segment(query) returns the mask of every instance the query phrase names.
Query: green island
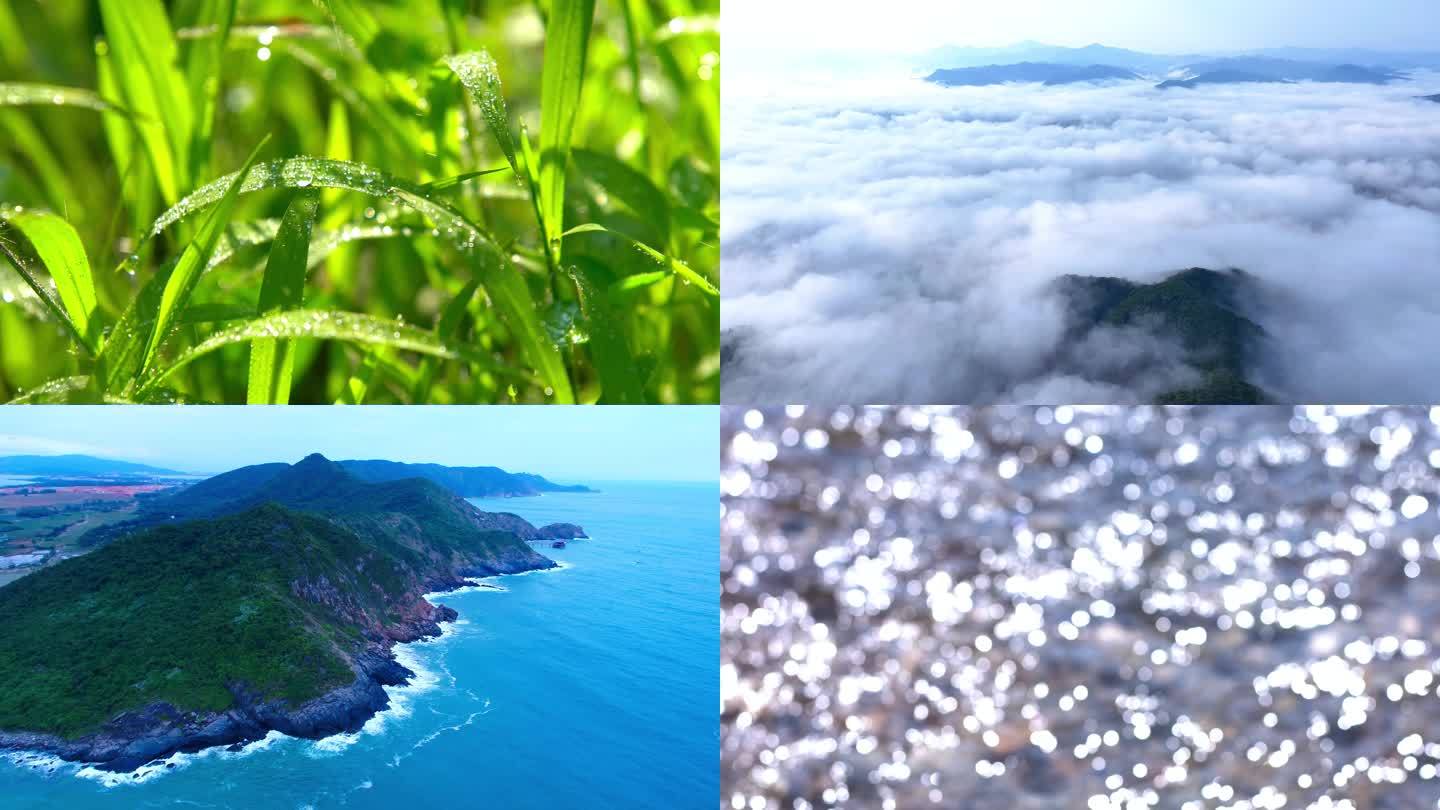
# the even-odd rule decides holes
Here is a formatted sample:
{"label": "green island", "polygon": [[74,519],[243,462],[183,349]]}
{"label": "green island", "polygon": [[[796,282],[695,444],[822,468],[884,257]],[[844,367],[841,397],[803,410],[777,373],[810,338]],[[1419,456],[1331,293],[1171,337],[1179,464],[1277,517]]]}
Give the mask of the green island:
{"label": "green island", "polygon": [[255,741],[273,730],[310,739],[356,729],[389,703],[383,687],[403,683],[412,675],[389,654],[391,645],[436,635],[455,612],[424,600],[424,594],[461,587],[475,578],[555,567],[526,540],[583,536],[583,529],[565,524],[537,529],[514,515],[482,512],[442,486],[421,477],[368,483],[321,456],[313,455],[294,465],[274,464],[238,469],[146,504],[140,518],[104,528],[91,553],[60,562],[0,589],[0,678],[8,687],[0,697],[0,748],[44,751],[112,770],[130,770],[171,753]]}

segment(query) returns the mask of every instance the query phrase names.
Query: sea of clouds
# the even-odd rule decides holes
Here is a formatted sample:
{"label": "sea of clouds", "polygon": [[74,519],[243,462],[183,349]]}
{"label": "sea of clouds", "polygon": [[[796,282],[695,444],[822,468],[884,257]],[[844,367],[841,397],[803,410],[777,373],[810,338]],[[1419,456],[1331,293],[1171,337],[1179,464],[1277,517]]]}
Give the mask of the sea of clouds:
{"label": "sea of clouds", "polygon": [[[1382,86],[1307,83],[1231,85],[1161,91],[1142,81],[1096,85],[941,88],[913,79],[835,84],[729,81],[722,92],[724,400],[736,402],[1122,402],[1148,399],[1194,379],[1174,348],[1136,330],[1096,333],[1085,347],[1064,346],[1064,302],[1053,291],[1053,279],[1069,273],[1152,281],[1185,267],[1240,268],[1255,276],[1264,294],[1249,302],[1251,316],[1271,335],[1253,380],[1284,402],[1440,402],[1440,104],[1415,97],[1440,92],[1440,73],[1417,73],[1405,82]],[[1139,355],[1167,373],[1117,378]]]}

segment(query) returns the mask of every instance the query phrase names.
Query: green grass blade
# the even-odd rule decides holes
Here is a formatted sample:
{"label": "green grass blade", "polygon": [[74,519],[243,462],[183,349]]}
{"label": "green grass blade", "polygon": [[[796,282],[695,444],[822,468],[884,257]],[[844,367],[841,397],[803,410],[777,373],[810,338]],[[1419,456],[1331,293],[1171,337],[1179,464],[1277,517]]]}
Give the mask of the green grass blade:
{"label": "green grass blade", "polygon": [[78,376],[62,377],[51,380],[16,397],[7,403],[11,405],[30,404],[66,404],[76,402],[78,393],[85,390],[91,383],[91,376]]}
{"label": "green grass blade", "polygon": [[195,113],[193,132],[189,136],[189,159],[188,176],[194,178],[206,176],[211,159],[214,125],[221,83],[221,71],[224,51],[234,19],[236,0],[198,0],[199,4],[195,25],[208,33],[206,37],[191,44],[185,68],[191,106]]}
{"label": "green grass blade", "polygon": [[500,265],[490,265],[480,269],[480,278],[488,296],[525,354],[550,390],[553,401],[560,404],[574,403],[574,394],[562,356],[547,336],[537,308],[524,279],[514,267]]}
{"label": "green grass blade", "polygon": [[176,358],[170,365],[154,374],[137,392],[137,398],[142,399],[165,380],[197,359],[226,346],[273,338],[337,340],[409,351],[452,360],[463,360],[478,369],[511,379],[535,382],[530,374],[503,365],[482,349],[464,343],[447,343],[431,332],[388,319],[354,313],[319,310],[298,309],[277,312],[217,331]]}
{"label": "green grass blade", "polygon": [[178,49],[163,4],[158,0],[98,0],[115,77],[129,109],[145,118],[140,127],[158,182],[167,201],[174,202],[188,186],[188,156],[193,116],[188,92],[178,66]]}
{"label": "green grass blade", "polygon": [[[443,340],[449,340],[454,337],[467,308],[478,290],[480,285],[478,280],[472,278],[447,305],[436,327],[436,333]],[[427,357],[422,361],[416,384],[411,391],[411,403],[420,403],[428,401],[436,370],[436,364],[434,358]]]}
{"label": "green grass blade", "polygon": [[463,174],[426,183],[420,187],[427,196],[460,186],[470,180],[504,171],[504,166],[498,168],[468,172]]}
{"label": "green grass blade", "polygon": [[97,301],[90,265],[85,249],[76,230],[62,218],[52,213],[0,209],[0,218],[10,223],[28,240],[41,261],[49,271],[62,304],[77,332],[86,337],[85,346],[94,355],[96,333],[99,325],[95,320]]}
{"label": "green grass blade", "polygon": [[15,17],[9,3],[0,3],[0,66],[8,65],[12,67],[30,63],[32,58],[28,42]]}
{"label": "green grass blade", "polygon": [[683,262],[658,251],[632,237],[597,224],[589,223],[568,230],[562,235],[566,237],[588,233],[609,233],[628,241],[639,251],[661,265],[667,267],[685,283],[694,285],[709,297],[718,298],[719,290],[710,281]]}
{"label": "green grass blade", "polygon": [[333,23],[342,31],[352,39],[363,53],[376,38],[380,31],[380,27],[374,16],[359,3],[354,0],[319,0],[319,4],[328,12]]}
{"label": "green grass blade", "polygon": [[647,287],[664,280],[673,277],[672,273],[663,270],[646,273],[639,273],[625,277],[612,284],[610,288],[612,292],[624,292]]}
{"label": "green grass blade", "polygon": [[576,149],[573,154],[577,169],[586,177],[620,200],[646,222],[654,226],[662,247],[669,242],[671,215],[666,197],[645,175],[610,155],[583,149]]}
{"label": "green grass blade", "polygon": [[25,156],[39,185],[45,189],[47,199],[53,207],[59,207],[76,198],[75,186],[67,175],[64,164],[51,148],[50,137],[18,110],[0,107],[0,143],[4,143],[6,151]]}
{"label": "green grass blade", "polygon": [[444,62],[454,72],[479,108],[497,143],[506,157],[513,171],[519,173],[515,155],[515,148],[496,63],[487,51],[478,51],[447,57]]}
{"label": "green grass blade", "polygon": [[[84,333],[72,320],[63,302],[59,300],[46,282],[39,276],[34,267],[39,258],[31,259],[32,254],[6,233],[7,227],[0,227],[0,254],[7,258],[54,319],[62,324],[85,350],[93,355],[95,350]],[[6,216],[0,213],[0,222],[8,221]]]}
{"label": "green grass blade", "polygon": [[[499,248],[490,237],[452,207],[442,202],[430,199],[426,187],[399,179],[359,163],[312,157],[298,157],[256,165],[241,181],[239,192],[243,194],[261,190],[321,188],[344,189],[385,198],[426,215],[449,239],[468,251],[484,248],[498,257]],[[179,221],[218,202],[238,176],[233,174],[221,178],[195,191],[156,219],[149,232],[152,238]]]}
{"label": "green grass blade", "polygon": [[268,141],[268,136],[253,151],[242,169],[234,175],[220,200],[183,253],[166,280],[146,347],[140,358],[139,370],[142,375],[162,342],[168,337],[170,327],[176,315],[185,305],[201,272],[206,265],[228,222],[243,181],[258,157],[260,151]]}
{"label": "green grass blade", "polygon": [[[315,188],[299,193],[289,205],[273,242],[260,293],[257,314],[263,316],[273,312],[299,308],[303,302],[311,237],[318,206],[319,192]],[[255,340],[251,346],[247,404],[288,404],[294,359],[289,342],[276,339]]]}
{"label": "green grass blade", "polygon": [[[308,264],[311,269],[341,248],[353,242],[401,238],[413,235],[414,231],[408,228],[368,224],[360,225],[342,225],[338,229],[316,229],[311,236]],[[232,224],[212,254],[205,268],[207,272],[233,259],[237,253],[246,248],[272,242],[279,231],[280,221],[272,218],[245,223]]]}
{"label": "green grass blade", "polygon": [[605,289],[595,283],[583,267],[571,267],[566,270],[577,287],[582,312],[588,325],[589,347],[600,375],[603,388],[603,402],[611,404],[643,404],[645,400],[644,388],[626,339],[620,319],[610,306]]}
{"label": "green grass blade", "polygon": [[[118,229],[122,219],[128,219],[128,227],[137,230],[150,220],[158,203],[156,196],[157,183],[153,181],[153,171],[147,158],[139,129],[132,121],[106,115],[102,117],[102,125],[119,180],[122,201],[128,205],[116,206],[114,227]],[[97,48],[96,69],[98,88],[103,97],[113,98],[121,96],[112,65],[113,57],[107,49]],[[127,208],[131,217],[122,218],[122,211]]]}
{"label": "green grass blade", "polygon": [[123,106],[87,89],[35,83],[0,83],[0,106],[41,106],[46,107],[65,106],[82,108],[129,117],[134,115]]}
{"label": "green grass blade", "polygon": [[539,182],[543,233],[557,263],[561,257],[560,239],[563,228],[565,176],[573,130],[580,103],[588,41],[594,13],[594,0],[553,0],[548,20],[542,72]]}

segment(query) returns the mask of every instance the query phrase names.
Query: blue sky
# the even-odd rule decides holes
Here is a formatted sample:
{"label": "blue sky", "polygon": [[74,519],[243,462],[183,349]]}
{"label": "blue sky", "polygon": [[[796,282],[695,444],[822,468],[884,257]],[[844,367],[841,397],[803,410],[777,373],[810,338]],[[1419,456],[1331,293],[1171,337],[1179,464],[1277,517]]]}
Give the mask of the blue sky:
{"label": "blue sky", "polygon": [[1281,47],[1360,48],[1399,50],[1440,50],[1440,0],[1004,0],[892,0],[878,6],[869,0],[727,0],[722,23],[726,48],[804,49],[835,48],[897,52],[922,50],[944,44],[998,46],[1028,39],[1074,47],[1095,43],[1165,53]]}
{"label": "blue sky", "polygon": [[53,406],[4,408],[0,413],[0,455],[79,453],[139,462],[191,472],[214,473],[254,463],[297,460],[314,451],[335,459],[378,458],[409,462],[430,462],[458,466],[499,466],[509,471],[538,473],[562,483],[633,480],[716,481],[719,452],[718,411],[715,407],[418,406],[366,407]]}

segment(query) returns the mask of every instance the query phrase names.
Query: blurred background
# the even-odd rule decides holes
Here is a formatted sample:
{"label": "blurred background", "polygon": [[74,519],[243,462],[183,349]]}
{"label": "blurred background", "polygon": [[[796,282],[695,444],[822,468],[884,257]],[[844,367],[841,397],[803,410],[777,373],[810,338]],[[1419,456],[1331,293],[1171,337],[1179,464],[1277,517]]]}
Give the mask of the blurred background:
{"label": "blurred background", "polygon": [[813,408],[722,411],[721,692],[722,806],[742,810],[837,807],[894,808],[1434,808],[1440,759],[1440,622],[1440,408]]}
{"label": "blurred background", "polygon": [[[571,280],[548,269],[531,199],[442,56],[485,48],[494,57],[514,139],[538,137],[548,2],[517,0],[238,0],[221,55],[208,64],[199,50],[215,43],[214,0],[164,2],[179,64],[192,82],[218,81],[210,142],[192,153],[182,193],[237,169],[267,134],[260,161],[303,155],[353,160],[418,185],[501,166],[506,170],[456,184],[438,195],[492,235],[525,280],[549,339],[561,354],[579,401],[608,400],[590,339],[595,320],[584,316]],[[565,224],[597,223],[664,253],[718,284],[718,2],[714,0],[600,0],[590,33],[583,92],[573,128]],[[105,102],[122,103],[126,67],[110,47],[98,0],[0,0],[0,86],[46,85],[98,94],[81,100],[0,92],[0,204],[52,210],[74,226],[90,256],[100,311],[116,319],[159,266],[182,250],[197,224],[185,221],[147,246],[138,238],[177,197],[157,182],[126,116],[105,109]],[[315,231],[346,234],[312,269],[304,306],[364,313],[430,329],[471,277],[425,218],[376,196],[326,189]],[[654,283],[623,285],[626,278],[656,271],[656,260],[610,232],[566,239],[567,260],[612,294],[605,328],[621,334],[624,371],[652,402],[710,402],[718,399],[718,303],[672,273]],[[548,402],[547,385],[494,376],[462,362],[428,361],[389,347],[300,340],[292,402]],[[0,257],[0,400],[8,400],[53,380],[87,372],[86,361],[5,259]],[[269,243],[245,231],[281,217],[293,189],[242,195],[228,234],[236,255],[201,278],[180,339],[191,344],[254,310]],[[170,381],[177,397],[200,401],[244,401],[247,344],[204,357]],[[527,372],[532,366],[482,290],[458,313],[457,338],[507,365]],[[139,264],[119,273],[121,261],[140,250]]]}

